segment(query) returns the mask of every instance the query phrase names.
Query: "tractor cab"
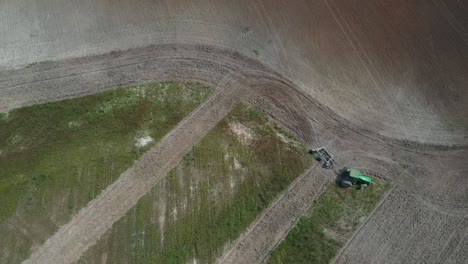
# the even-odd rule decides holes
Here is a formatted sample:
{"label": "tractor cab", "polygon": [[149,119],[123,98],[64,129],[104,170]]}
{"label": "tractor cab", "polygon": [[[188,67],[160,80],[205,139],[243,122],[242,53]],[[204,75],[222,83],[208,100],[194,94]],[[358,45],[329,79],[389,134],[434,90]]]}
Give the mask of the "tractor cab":
{"label": "tractor cab", "polygon": [[362,174],[361,171],[360,171],[356,169],[349,169],[347,170],[349,175],[357,185],[366,184],[372,184],[372,179],[369,177]]}
{"label": "tractor cab", "polygon": [[367,176],[362,174],[361,171],[351,168],[353,169],[344,168],[341,172],[338,182],[338,184],[342,187],[351,187],[352,185],[356,185],[359,187],[363,188],[368,187],[371,183],[372,185],[372,180],[371,178]]}

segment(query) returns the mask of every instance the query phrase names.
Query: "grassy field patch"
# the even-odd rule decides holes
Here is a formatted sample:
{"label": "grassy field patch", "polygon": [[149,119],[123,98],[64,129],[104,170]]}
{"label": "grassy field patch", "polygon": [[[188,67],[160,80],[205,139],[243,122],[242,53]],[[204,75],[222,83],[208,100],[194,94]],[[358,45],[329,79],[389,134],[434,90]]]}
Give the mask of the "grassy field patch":
{"label": "grassy field patch", "polygon": [[293,263],[297,264],[306,263],[329,263],[333,258],[341,247],[345,244],[360,223],[373,209],[389,188],[389,184],[376,180],[374,184],[367,189],[357,190],[353,188],[345,189],[339,188],[334,184],[330,184],[325,192],[318,199],[305,216],[300,219],[296,227],[289,233],[287,237],[272,254],[268,262],[271,264],[280,264]]}
{"label": "grassy field patch", "polygon": [[94,198],[107,186],[111,183],[148,149],[156,143],[188,114],[209,97],[212,92],[210,88],[194,83],[177,83],[168,82],[148,84],[127,88],[122,88],[79,98],[27,107],[0,114],[0,209],[0,251],[5,252],[0,259],[1,263],[14,263],[18,254],[26,258],[32,242],[37,243],[53,233],[57,227],[67,222],[72,215]]}
{"label": "grassy field patch", "polygon": [[313,162],[306,149],[287,133],[263,114],[252,108],[244,105],[239,105],[225,118],[199,143],[187,154],[176,168],[171,171],[164,181],[141,199],[136,206],[114,225],[98,243],[84,255],[79,263],[99,263],[105,257],[109,263],[211,263],[222,254],[224,246],[236,239],[275,197],[282,191]]}

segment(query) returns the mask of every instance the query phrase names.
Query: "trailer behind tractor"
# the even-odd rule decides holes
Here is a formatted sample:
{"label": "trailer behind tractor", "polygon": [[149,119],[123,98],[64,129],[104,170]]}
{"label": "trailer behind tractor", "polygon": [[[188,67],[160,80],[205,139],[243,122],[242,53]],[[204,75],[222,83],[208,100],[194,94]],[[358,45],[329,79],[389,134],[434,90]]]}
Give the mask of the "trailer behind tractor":
{"label": "trailer behind tractor", "polygon": [[313,154],[315,159],[319,162],[323,164],[323,167],[329,169],[329,168],[333,168],[334,160],[333,156],[329,154],[325,148],[323,147],[319,148],[316,148],[311,150],[310,153]]}

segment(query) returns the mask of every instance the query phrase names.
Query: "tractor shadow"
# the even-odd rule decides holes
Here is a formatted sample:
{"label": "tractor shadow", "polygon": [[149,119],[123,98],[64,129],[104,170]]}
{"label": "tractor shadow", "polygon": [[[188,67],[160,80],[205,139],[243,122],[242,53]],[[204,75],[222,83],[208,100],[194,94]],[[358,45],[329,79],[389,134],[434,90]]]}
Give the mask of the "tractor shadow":
{"label": "tractor shadow", "polygon": [[346,167],[343,168],[338,170],[335,180],[336,185],[342,188],[347,188],[352,187],[352,180],[349,176],[349,174]]}

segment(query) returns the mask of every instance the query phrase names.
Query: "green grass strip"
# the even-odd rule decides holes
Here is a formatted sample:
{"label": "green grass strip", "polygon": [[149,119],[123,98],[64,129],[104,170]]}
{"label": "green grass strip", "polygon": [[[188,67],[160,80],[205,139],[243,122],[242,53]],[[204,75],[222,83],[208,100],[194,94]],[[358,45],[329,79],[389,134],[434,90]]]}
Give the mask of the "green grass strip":
{"label": "green grass strip", "polygon": [[318,199],[305,216],[300,219],[296,227],[292,229],[286,238],[272,254],[268,262],[270,264],[280,264],[293,263],[297,264],[306,263],[329,263],[335,256],[339,250],[351,236],[359,224],[373,209],[389,188],[389,184],[376,180],[374,184],[368,188],[359,190],[353,188],[345,189],[339,188],[334,184],[330,184],[327,189]]}

